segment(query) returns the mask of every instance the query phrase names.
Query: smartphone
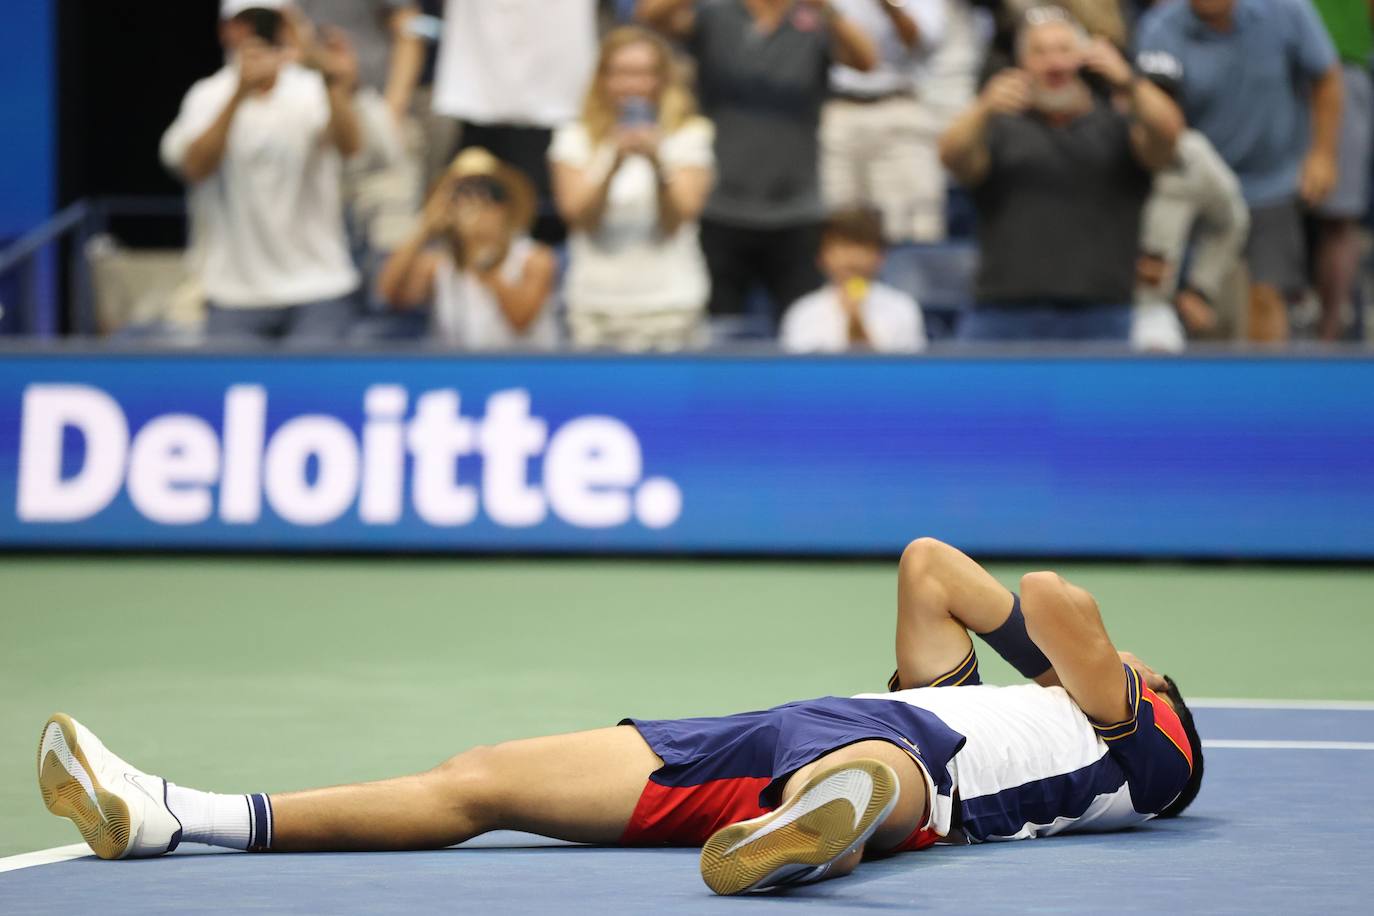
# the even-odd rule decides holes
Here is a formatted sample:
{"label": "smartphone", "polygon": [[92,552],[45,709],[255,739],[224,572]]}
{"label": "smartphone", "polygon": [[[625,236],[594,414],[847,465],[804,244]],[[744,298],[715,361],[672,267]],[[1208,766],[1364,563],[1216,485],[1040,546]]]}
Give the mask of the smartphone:
{"label": "smartphone", "polygon": [[1079,71],[1080,77],[1089,88],[1093,95],[1103,99],[1109,99],[1113,94],[1113,88],[1102,75],[1082,67]]}
{"label": "smartphone", "polygon": [[408,22],[407,29],[411,35],[432,43],[437,43],[441,39],[443,30],[443,21],[438,16],[420,14],[412,16]]}
{"label": "smartphone", "polygon": [[652,126],[657,123],[657,111],[651,100],[641,97],[634,97],[624,101],[620,107],[618,123],[622,126],[632,128]]}
{"label": "smartphone", "polygon": [[281,44],[284,19],[281,13],[275,10],[261,9],[251,9],[240,14],[247,19],[254,36],[271,46],[276,47]]}
{"label": "smartphone", "polygon": [[[1088,87],[1091,93],[1099,99],[1108,100],[1113,96],[1113,89],[1109,82],[1100,74],[1090,70],[1082,66],[1079,70],[1079,76]],[[1093,39],[1085,36],[1083,40],[1082,48],[1086,52],[1093,43]]]}

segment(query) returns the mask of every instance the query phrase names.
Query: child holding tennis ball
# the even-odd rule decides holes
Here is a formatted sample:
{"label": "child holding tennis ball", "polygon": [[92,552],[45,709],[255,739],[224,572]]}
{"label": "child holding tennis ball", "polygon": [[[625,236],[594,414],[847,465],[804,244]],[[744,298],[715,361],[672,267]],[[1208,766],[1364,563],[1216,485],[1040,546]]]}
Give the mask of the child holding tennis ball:
{"label": "child holding tennis ball", "polygon": [[817,261],[827,284],[793,303],[783,317],[780,344],[786,352],[798,353],[867,350],[892,353],[915,352],[925,349],[926,341],[923,318],[919,306],[910,296],[877,280],[885,254],[881,216],[877,211],[856,208],[838,211],[829,218],[824,227]]}

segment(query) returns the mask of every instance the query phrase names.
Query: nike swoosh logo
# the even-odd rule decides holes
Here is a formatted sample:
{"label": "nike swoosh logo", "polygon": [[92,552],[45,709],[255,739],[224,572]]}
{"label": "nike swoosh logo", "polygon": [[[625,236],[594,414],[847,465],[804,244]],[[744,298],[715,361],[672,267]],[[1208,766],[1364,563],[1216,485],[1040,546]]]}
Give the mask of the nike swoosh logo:
{"label": "nike swoosh logo", "polygon": [[124,773],[125,781],[136,788],[148,798],[156,804],[161,804],[161,799],[156,796],[141,785],[134,774]]}
{"label": "nike swoosh logo", "polygon": [[[854,815],[854,829],[858,828],[872,796],[874,785],[871,775],[861,770],[852,770],[835,774],[819,785],[807,792],[793,808],[744,838],[725,851],[722,855],[730,855],[741,848],[793,823],[802,817],[832,801],[843,800],[850,804]],[[849,777],[858,777],[861,784],[853,785]]]}

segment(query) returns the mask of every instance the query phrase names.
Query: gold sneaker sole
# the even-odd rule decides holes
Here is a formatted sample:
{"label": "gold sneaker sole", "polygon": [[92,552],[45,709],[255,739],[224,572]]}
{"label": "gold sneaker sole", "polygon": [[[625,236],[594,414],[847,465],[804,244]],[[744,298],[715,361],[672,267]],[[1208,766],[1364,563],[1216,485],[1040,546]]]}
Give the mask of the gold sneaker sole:
{"label": "gold sneaker sole", "polygon": [[49,719],[40,736],[37,765],[39,786],[44,804],[51,813],[71,820],[96,855],[103,859],[120,859],[128,852],[130,837],[130,817],[127,804],[100,785],[79,744],[75,724],[69,716],[59,713]]}
{"label": "gold sneaker sole", "polygon": [[816,773],[790,801],[769,814],[720,829],[706,842],[701,855],[701,874],[706,884],[717,894],[730,895],[816,876],[816,870],[857,849],[885,819],[897,802],[899,791],[898,779],[892,768],[878,760],[860,759]]}

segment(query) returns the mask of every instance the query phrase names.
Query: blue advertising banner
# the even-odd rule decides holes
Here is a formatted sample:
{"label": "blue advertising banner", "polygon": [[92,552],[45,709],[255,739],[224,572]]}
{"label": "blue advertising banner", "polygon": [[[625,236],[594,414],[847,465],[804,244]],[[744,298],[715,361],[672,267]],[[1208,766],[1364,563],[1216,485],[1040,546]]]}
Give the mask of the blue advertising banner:
{"label": "blue advertising banner", "polygon": [[891,554],[917,535],[936,535],[982,555],[1374,558],[1374,358],[1013,358],[495,357],[418,355],[259,356],[75,354],[58,352],[0,359],[0,547],[204,549]]}

